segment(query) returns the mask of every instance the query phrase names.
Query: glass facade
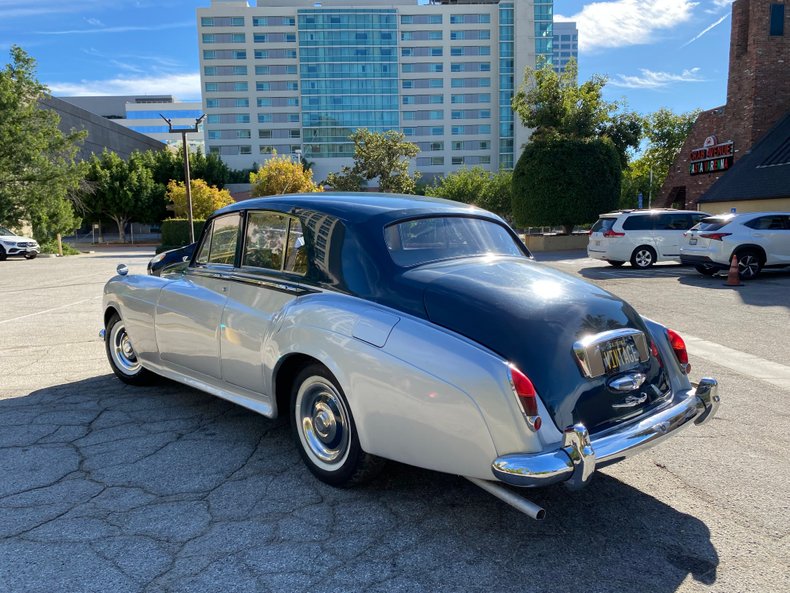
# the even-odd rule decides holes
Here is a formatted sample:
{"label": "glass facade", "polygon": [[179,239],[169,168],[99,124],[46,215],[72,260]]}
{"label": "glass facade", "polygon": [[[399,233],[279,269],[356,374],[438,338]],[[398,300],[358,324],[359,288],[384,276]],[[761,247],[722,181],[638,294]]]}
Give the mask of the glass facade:
{"label": "glass facade", "polygon": [[499,163],[501,168],[512,169],[514,164],[513,142],[514,134],[514,116],[512,108],[512,101],[514,90],[514,8],[513,2],[501,2],[499,6],[499,84]]}
{"label": "glass facade", "polygon": [[347,138],[358,128],[366,128],[372,131],[382,131],[399,128],[397,12],[393,9],[298,9],[299,70],[302,99],[303,150],[306,158],[353,156],[353,144]]}

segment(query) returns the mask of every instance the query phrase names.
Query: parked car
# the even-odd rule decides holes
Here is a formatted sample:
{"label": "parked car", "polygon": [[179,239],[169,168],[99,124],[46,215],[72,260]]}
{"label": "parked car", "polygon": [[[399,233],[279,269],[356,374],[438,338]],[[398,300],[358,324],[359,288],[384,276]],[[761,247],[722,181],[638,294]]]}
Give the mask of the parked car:
{"label": "parked car", "polygon": [[716,380],[704,379],[695,389],[687,377],[688,354],[679,334],[641,316],[626,302],[594,285],[537,263],[512,229],[500,217],[478,208],[445,200],[396,195],[321,193],[247,200],[218,210],[209,218],[186,269],[160,275],[128,275],[125,266],[105,285],[103,334],[111,370],[126,384],[143,384],[158,374],[226,399],[269,417],[288,416],[299,454],[315,477],[331,485],[348,486],[373,478],[386,459],[466,477],[534,517],[541,518],[545,511],[500,485],[534,487],[563,482],[575,489],[588,483],[596,468],[608,466],[663,440],[682,428],[704,422],[714,415],[719,402]]}
{"label": "parked car", "polygon": [[28,259],[32,259],[36,258],[40,251],[39,244],[33,239],[17,235],[8,228],[0,226],[0,261],[4,261],[11,256],[22,256]]}
{"label": "parked car", "polygon": [[685,241],[681,248],[681,262],[694,266],[701,274],[712,275],[718,271],[729,268],[733,255],[737,257],[739,277],[744,280],[751,280],[758,276],[762,268],[790,266],[790,212],[756,212],[752,213],[718,215],[705,218],[685,234]]}
{"label": "parked car", "polygon": [[148,273],[152,275],[159,276],[166,271],[169,272],[176,272],[185,269],[188,265],[194,251],[196,243],[193,243],[186,246],[166,251],[160,253],[150,260],[147,266]]}
{"label": "parked car", "polygon": [[660,261],[680,261],[680,244],[683,239],[683,234],[708,214],[702,212],[670,209],[653,209],[649,210],[621,210],[601,215],[591,229],[587,249],[588,257],[607,261],[611,265],[618,267],[628,261],[636,268],[645,269]]}

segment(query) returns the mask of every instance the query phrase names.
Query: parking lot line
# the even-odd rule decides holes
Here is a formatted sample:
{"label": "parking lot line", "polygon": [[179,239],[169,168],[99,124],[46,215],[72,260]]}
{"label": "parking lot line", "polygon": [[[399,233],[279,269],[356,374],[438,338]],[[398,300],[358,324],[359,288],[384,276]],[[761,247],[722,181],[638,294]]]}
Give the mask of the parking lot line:
{"label": "parking lot line", "polygon": [[35,316],[44,314],[66,308],[93,300],[97,299],[102,298],[102,295],[96,295],[98,296],[91,297],[49,309],[28,314],[16,317],[3,320],[0,320],[0,324],[8,323]]}
{"label": "parking lot line", "polygon": [[745,352],[729,348],[725,346],[696,337],[684,334],[683,338],[690,353],[735,371],[741,374],[766,382],[785,390],[790,391],[790,366],[783,365]]}

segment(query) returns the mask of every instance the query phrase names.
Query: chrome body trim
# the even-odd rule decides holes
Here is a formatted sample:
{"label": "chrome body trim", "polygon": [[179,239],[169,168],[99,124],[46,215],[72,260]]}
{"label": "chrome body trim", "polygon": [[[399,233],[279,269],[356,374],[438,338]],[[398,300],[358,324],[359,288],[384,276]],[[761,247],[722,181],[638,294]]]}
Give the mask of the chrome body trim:
{"label": "chrome body trim", "polygon": [[[607,387],[611,390],[622,392],[630,392],[636,390],[643,384],[646,379],[646,375],[643,373],[630,373],[612,379],[607,382]],[[643,402],[648,398],[646,397],[637,403],[641,403]]]}
{"label": "chrome body trim", "polygon": [[625,426],[617,427],[591,438],[583,425],[578,424],[565,430],[561,447],[551,451],[540,453],[516,453],[500,456],[492,463],[492,472],[497,479],[514,486],[529,487],[544,486],[563,481],[571,489],[580,488],[588,482],[596,468],[617,462],[656,445],[676,431],[693,423],[702,425],[715,415],[720,402],[717,380],[704,377],[694,389],[678,393],[674,400],[655,412]]}
{"label": "chrome body trim", "polygon": [[573,344],[573,350],[580,367],[585,376],[589,378],[594,378],[605,374],[606,372],[600,352],[602,345],[616,339],[631,337],[640,355],[640,362],[646,362],[649,358],[649,349],[646,337],[642,331],[631,328],[624,328],[606,331],[597,334],[586,336]]}

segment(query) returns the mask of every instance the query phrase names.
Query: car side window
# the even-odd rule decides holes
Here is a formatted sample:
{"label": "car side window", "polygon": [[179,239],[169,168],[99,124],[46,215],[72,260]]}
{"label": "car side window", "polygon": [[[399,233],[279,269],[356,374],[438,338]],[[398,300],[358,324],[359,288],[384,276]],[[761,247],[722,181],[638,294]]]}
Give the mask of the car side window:
{"label": "car side window", "polygon": [[235,261],[235,256],[238,239],[240,215],[236,212],[214,219],[211,223],[211,227],[205,232],[195,260],[196,264],[216,264],[233,265]]}
{"label": "car side window", "polygon": [[743,224],[755,230],[783,230],[785,227],[784,217],[780,216],[763,216]]}
{"label": "car side window", "polygon": [[307,260],[306,253],[301,225],[298,219],[282,214],[271,212],[250,212],[248,216],[247,231],[242,266],[252,267],[303,274],[307,272]]}
{"label": "car side window", "polygon": [[622,226],[624,230],[653,230],[653,219],[654,217],[646,215],[636,215],[634,216],[630,216],[624,221]]}
{"label": "car side window", "polygon": [[691,217],[687,214],[670,214],[668,219],[667,226],[668,230],[688,230],[693,224]]}

